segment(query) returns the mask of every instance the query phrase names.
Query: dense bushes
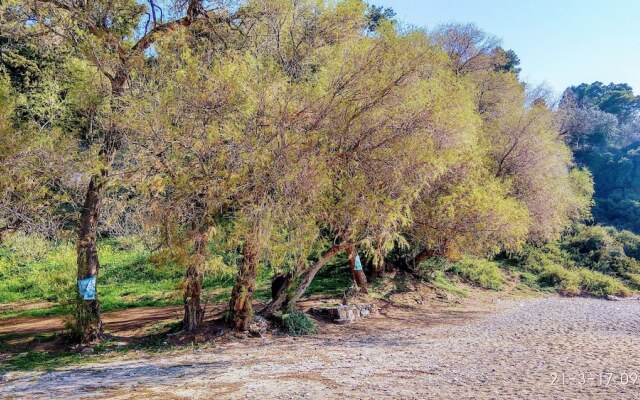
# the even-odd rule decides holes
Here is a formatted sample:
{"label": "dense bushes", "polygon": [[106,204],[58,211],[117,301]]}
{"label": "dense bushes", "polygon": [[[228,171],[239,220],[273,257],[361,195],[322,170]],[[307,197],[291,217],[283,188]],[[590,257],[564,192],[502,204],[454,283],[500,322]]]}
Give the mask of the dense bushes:
{"label": "dense bushes", "polygon": [[[629,294],[629,288],[638,289],[640,265],[636,258],[630,257],[627,253],[637,256],[637,250],[640,238],[632,233],[599,226],[576,225],[560,242],[552,243],[539,247],[527,246],[520,252],[509,257],[510,264],[521,272],[521,279],[530,286],[538,285],[544,288],[554,288],[565,294],[572,295],[586,293],[598,296],[616,295],[621,296]],[[532,274],[538,277],[533,283]]]}

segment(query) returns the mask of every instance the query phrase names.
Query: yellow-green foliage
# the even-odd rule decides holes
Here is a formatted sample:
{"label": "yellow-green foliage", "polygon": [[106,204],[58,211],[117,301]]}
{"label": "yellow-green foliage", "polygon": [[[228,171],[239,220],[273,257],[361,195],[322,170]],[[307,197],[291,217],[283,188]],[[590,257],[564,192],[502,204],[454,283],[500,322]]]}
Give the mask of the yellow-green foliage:
{"label": "yellow-green foliage", "polygon": [[474,284],[486,289],[501,290],[503,285],[506,281],[502,274],[500,269],[497,263],[483,259],[475,259],[465,258],[454,266],[454,270],[464,278]]}
{"label": "yellow-green foliage", "polygon": [[580,278],[580,286],[583,291],[598,296],[604,297],[608,295],[622,296],[626,296],[630,294],[630,291],[622,283],[610,276],[608,276],[596,271],[592,271],[585,269],[581,269],[577,271]]}
{"label": "yellow-green foliage", "polygon": [[581,279],[580,275],[574,271],[569,270],[558,264],[544,264],[538,278],[540,284],[544,286],[555,287],[561,292],[568,295],[576,295],[580,294],[581,286],[580,287]]}

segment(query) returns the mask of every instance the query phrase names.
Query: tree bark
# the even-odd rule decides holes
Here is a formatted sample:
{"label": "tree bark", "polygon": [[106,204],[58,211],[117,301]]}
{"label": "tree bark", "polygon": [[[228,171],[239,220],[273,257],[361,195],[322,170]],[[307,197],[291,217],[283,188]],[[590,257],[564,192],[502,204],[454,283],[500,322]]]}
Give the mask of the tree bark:
{"label": "tree bark", "polygon": [[207,244],[207,239],[206,235],[199,233],[195,240],[195,252],[198,256],[195,261],[197,264],[189,266],[186,273],[186,281],[184,297],[184,307],[183,330],[189,332],[196,331],[200,326],[204,318],[204,310],[201,304],[201,297],[204,275],[204,269],[199,264],[203,262]]}
{"label": "tree bark", "polygon": [[[78,280],[90,278],[95,278],[96,284],[95,300],[83,300],[77,294],[76,321],[76,328],[82,342],[89,342],[99,339],[102,334],[102,324],[98,294],[98,276],[100,267],[97,249],[97,232],[101,209],[104,186],[109,176],[109,170],[120,147],[121,141],[120,133],[115,126],[111,126],[105,133],[105,137],[100,151],[100,155],[105,165],[98,174],[94,174],[90,179],[84,203],[81,211],[80,222],[78,229],[77,254],[77,276]],[[117,98],[122,95],[125,81],[129,73],[124,71],[112,81],[112,97]],[[118,106],[113,104],[114,109]]]}
{"label": "tree bark", "polygon": [[355,245],[349,245],[346,250],[347,252],[349,264],[352,274],[354,280],[359,289],[360,293],[368,294],[367,285],[367,279],[365,274],[362,269],[356,270],[356,256],[357,254]]}
{"label": "tree bark", "polygon": [[258,255],[254,247],[250,244],[243,245],[243,261],[238,272],[237,279],[232,291],[229,307],[232,314],[231,327],[239,331],[247,331],[253,315],[252,299],[257,273],[257,269]]}
{"label": "tree bark", "polygon": [[100,308],[97,290],[97,280],[100,267],[97,250],[97,228],[100,210],[103,183],[100,176],[94,175],[90,181],[82,211],[78,232],[77,253],[77,280],[96,278],[96,294],[94,300],[83,300],[78,293],[76,313],[76,328],[82,342],[89,342],[98,339],[102,333],[102,323],[100,315]]}
{"label": "tree bark", "polygon": [[337,254],[344,249],[344,246],[333,246],[317,261],[311,266],[291,297],[286,303],[285,308],[290,308],[296,304],[308,288],[313,280],[318,271]]}
{"label": "tree bark", "polygon": [[262,312],[262,314],[267,315],[272,315],[283,308],[283,306],[287,300],[287,297],[294,280],[294,276],[291,274],[289,274],[282,276],[283,280],[279,284],[279,286],[275,289],[272,282],[272,299]]}

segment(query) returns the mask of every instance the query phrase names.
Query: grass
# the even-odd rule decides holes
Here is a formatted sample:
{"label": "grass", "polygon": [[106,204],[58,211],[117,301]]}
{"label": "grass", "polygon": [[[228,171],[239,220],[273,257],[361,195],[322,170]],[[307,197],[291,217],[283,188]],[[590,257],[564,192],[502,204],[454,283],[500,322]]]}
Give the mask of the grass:
{"label": "grass", "polygon": [[35,370],[42,370],[49,371],[70,365],[76,365],[88,362],[93,361],[90,357],[84,356],[78,353],[74,352],[53,353],[37,351],[29,351],[29,352],[18,354],[0,363],[0,371],[16,370],[20,371]]}
{"label": "grass", "polygon": [[[69,243],[52,244],[32,237],[18,236],[0,245],[0,304],[48,301],[56,304],[50,307],[17,311],[11,309],[0,312],[0,318],[57,316],[65,314],[68,310],[62,304],[66,304],[75,293],[76,255],[73,245]],[[182,304],[182,293],[180,287],[184,272],[178,266],[166,265],[160,266],[150,260],[151,253],[133,238],[121,238],[117,239],[104,239],[99,242],[99,250],[101,266],[98,288],[102,311],[107,312],[139,307],[158,307]],[[203,285],[203,300],[213,302],[228,301],[234,281],[233,274],[220,274],[206,273]],[[270,299],[270,270],[259,274],[255,295],[257,299]],[[319,279],[320,287],[330,284],[325,280]]]}
{"label": "grass", "polygon": [[[158,353],[172,350],[174,347],[167,344],[162,336],[152,336],[121,346],[117,346],[112,342],[108,341],[104,341],[93,347],[94,353],[90,355],[85,355],[81,353],[68,351],[62,352],[30,351],[13,355],[6,359],[0,362],[0,371],[28,371],[38,370],[49,371],[72,365],[79,365],[85,363],[95,362],[103,359],[107,357],[119,354],[125,354],[132,351],[142,351],[146,353]],[[170,330],[174,330],[175,326],[166,323],[164,327],[157,328],[165,331]]]}
{"label": "grass", "polygon": [[449,280],[442,274],[436,274],[432,282],[435,285],[440,288],[449,292],[465,298],[469,296],[468,291],[455,285],[455,283]]}
{"label": "grass", "polygon": [[333,296],[344,294],[353,284],[351,277],[351,272],[348,265],[346,257],[341,253],[320,270],[305,293],[306,296],[309,296],[320,293]]}

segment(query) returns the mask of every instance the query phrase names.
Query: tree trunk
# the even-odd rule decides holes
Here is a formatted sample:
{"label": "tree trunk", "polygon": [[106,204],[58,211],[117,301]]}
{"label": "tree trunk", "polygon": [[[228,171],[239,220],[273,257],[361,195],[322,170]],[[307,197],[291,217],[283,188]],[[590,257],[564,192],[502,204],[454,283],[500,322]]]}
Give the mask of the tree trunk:
{"label": "tree trunk", "polygon": [[204,310],[201,304],[201,297],[204,275],[204,270],[201,265],[204,261],[204,257],[208,240],[206,235],[199,233],[195,240],[195,252],[197,257],[194,265],[189,266],[186,273],[186,280],[184,298],[184,307],[183,330],[189,332],[193,332],[199,328],[204,318]]}
{"label": "tree trunk", "polygon": [[100,309],[97,291],[97,280],[100,267],[97,250],[97,228],[101,202],[101,193],[103,186],[101,177],[94,175],[90,181],[82,211],[78,232],[77,253],[77,280],[96,278],[96,292],[94,300],[83,300],[78,291],[76,314],[76,328],[82,342],[89,342],[98,339],[102,333],[102,323],[100,315]]}
{"label": "tree trunk", "polygon": [[292,285],[295,277],[291,274],[277,276],[272,283],[272,300],[262,312],[262,314],[267,315],[272,315],[276,312],[280,310],[286,302],[289,291]]}
{"label": "tree trunk", "polygon": [[[77,255],[77,276],[78,280],[90,278],[95,278],[95,300],[83,300],[80,296],[78,290],[76,313],[76,328],[82,342],[87,342],[99,339],[102,333],[102,325],[98,295],[98,274],[100,268],[97,249],[97,231],[101,208],[103,189],[109,174],[109,170],[120,147],[121,141],[120,133],[115,126],[111,126],[105,134],[105,138],[100,151],[100,155],[105,165],[98,174],[94,174],[90,180],[81,214],[78,230]],[[122,95],[125,82],[129,71],[122,70],[111,82],[112,88],[112,97],[117,98]],[[117,105],[113,105],[111,110],[115,111]]]}
{"label": "tree trunk", "polygon": [[250,243],[243,246],[243,261],[238,272],[237,279],[232,291],[229,307],[232,314],[231,326],[238,331],[247,331],[253,315],[252,300],[257,273],[258,254]]}
{"label": "tree trunk", "polygon": [[299,300],[305,292],[310,285],[318,271],[329,261],[337,254],[344,249],[344,246],[333,246],[317,261],[311,266],[291,297],[286,303],[285,308],[289,308],[295,305]]}
{"label": "tree trunk", "polygon": [[349,264],[352,274],[354,280],[359,289],[360,293],[368,294],[367,285],[367,279],[365,274],[362,269],[356,269],[356,258],[357,254],[356,249],[354,245],[349,245],[346,250],[348,256]]}

